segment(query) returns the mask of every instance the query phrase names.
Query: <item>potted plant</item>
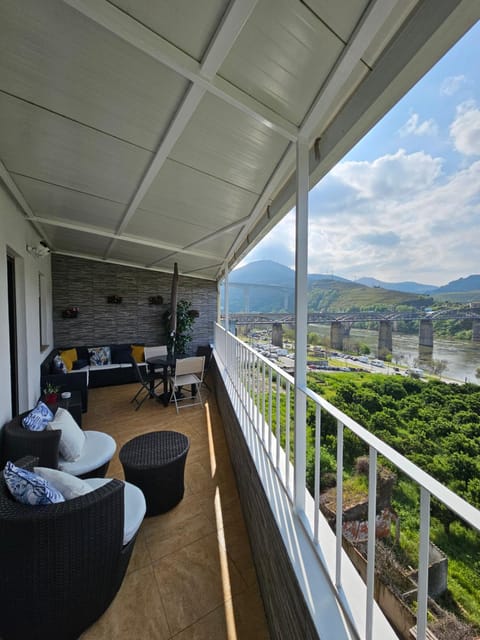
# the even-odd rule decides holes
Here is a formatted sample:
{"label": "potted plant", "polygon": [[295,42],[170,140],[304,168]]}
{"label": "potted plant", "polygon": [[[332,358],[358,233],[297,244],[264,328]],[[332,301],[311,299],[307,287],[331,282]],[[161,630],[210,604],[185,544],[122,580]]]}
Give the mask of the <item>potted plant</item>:
{"label": "potted plant", "polygon": [[169,329],[171,312],[170,310],[164,311],[163,320],[167,337],[167,346],[169,353],[173,354],[177,357],[181,357],[186,354],[187,348],[192,339],[193,325],[196,319],[199,315],[199,311],[191,309],[192,303],[186,300],[179,300],[177,304],[176,331],[173,336]]}
{"label": "potted plant", "polygon": [[58,400],[58,394],[60,387],[52,383],[48,382],[45,386],[43,390],[43,399],[46,404],[56,404]]}

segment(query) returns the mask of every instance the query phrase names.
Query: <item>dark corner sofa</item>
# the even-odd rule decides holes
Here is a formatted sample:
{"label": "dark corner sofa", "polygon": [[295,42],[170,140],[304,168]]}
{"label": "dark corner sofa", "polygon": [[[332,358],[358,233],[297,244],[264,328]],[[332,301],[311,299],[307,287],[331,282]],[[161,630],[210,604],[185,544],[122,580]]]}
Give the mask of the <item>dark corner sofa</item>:
{"label": "dark corner sofa", "polygon": [[[82,398],[82,409],[85,413],[88,409],[88,388],[99,387],[129,383],[137,381],[135,370],[131,363],[131,344],[110,344],[111,359],[111,363],[95,366],[90,365],[90,350],[95,347],[78,346],[53,349],[41,364],[41,391],[48,382],[58,386],[61,392],[79,390]],[[78,359],[73,364],[73,369],[67,373],[58,373],[54,365],[55,356],[60,355],[61,351],[76,348]],[[139,366],[146,366],[145,363],[139,363]]]}

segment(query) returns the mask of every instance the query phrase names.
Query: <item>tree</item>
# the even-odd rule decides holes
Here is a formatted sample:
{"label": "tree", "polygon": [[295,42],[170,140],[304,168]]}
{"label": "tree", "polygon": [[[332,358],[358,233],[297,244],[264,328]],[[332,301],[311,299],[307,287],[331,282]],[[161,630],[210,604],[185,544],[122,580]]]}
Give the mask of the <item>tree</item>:
{"label": "tree", "polygon": [[443,373],[447,368],[448,364],[446,360],[433,360],[432,363],[431,368],[434,375],[438,375],[441,379],[441,377]]}

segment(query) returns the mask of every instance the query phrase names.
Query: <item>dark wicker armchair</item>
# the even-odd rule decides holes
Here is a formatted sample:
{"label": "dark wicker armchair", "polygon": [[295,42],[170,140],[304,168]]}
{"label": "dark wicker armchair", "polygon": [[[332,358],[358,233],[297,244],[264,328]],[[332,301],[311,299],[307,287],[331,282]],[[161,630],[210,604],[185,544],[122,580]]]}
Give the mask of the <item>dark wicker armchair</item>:
{"label": "dark wicker armchair", "polygon": [[[0,469],[4,466],[7,460],[14,460],[29,456],[39,457],[39,466],[49,467],[55,469],[62,465],[62,460],[58,450],[61,436],[61,430],[30,431],[22,427],[22,418],[29,413],[27,411],[15,417],[3,426],[0,453]],[[114,454],[116,445],[111,437],[105,434],[95,436],[100,441],[96,442],[97,450],[90,464],[83,465],[83,469],[80,473],[67,468],[63,462],[66,471],[82,478],[95,477],[105,477],[111,458]],[[97,432],[84,431],[85,434],[96,434]],[[83,457],[78,464],[82,465]]]}
{"label": "dark wicker armchair", "polygon": [[[90,493],[63,503],[44,506],[32,506],[18,503],[11,497],[0,472],[0,637],[4,640],[75,640],[108,608],[123,580],[135,542],[135,537],[123,547],[124,483],[116,479]],[[37,460],[30,457],[16,463],[31,469]]]}

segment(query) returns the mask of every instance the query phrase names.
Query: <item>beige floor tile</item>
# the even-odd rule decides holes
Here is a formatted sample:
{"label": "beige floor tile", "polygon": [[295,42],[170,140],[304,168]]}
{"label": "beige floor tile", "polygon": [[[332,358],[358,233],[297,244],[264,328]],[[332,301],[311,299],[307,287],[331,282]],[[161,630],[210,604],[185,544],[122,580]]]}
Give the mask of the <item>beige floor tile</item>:
{"label": "beige floor tile", "polygon": [[120,590],[112,604],[99,621],[81,636],[81,640],[131,640],[137,638],[144,640],[168,640],[171,636],[153,572],[152,566],[127,574]]}
{"label": "beige floor tile", "polygon": [[153,565],[169,626],[174,635],[200,619],[236,594],[246,589],[246,584],[233,564],[228,562],[228,558],[218,540],[217,535],[213,533],[165,557]]}

